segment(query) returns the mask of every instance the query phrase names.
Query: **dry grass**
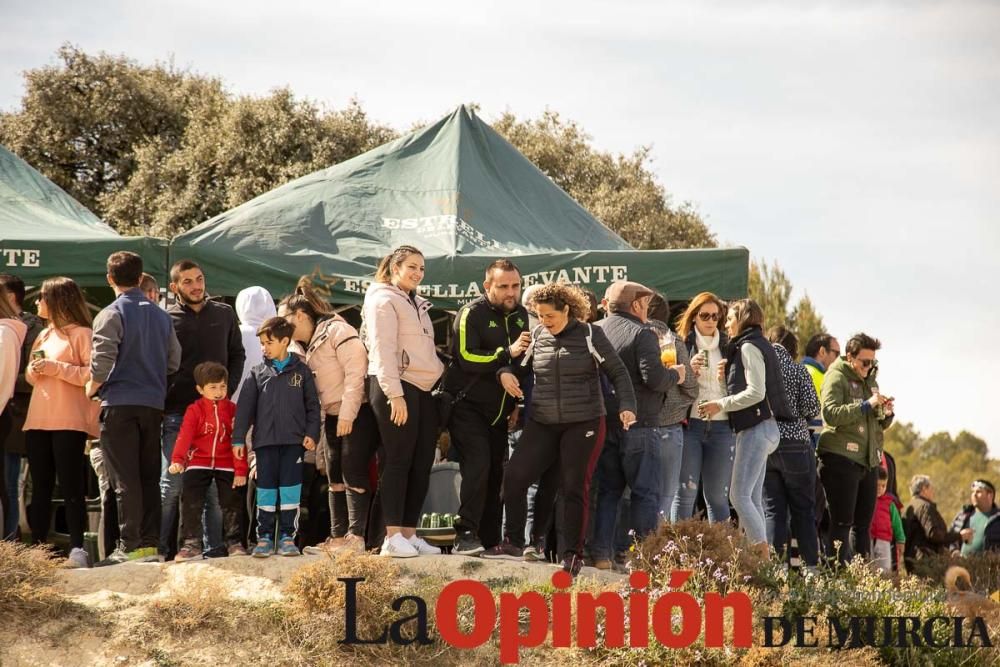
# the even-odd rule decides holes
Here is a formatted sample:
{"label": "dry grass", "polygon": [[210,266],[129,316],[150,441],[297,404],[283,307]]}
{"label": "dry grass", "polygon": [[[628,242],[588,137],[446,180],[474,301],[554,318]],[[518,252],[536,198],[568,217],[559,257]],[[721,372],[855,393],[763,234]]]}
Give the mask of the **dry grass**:
{"label": "dry grass", "polygon": [[73,606],[68,599],[57,591],[54,586],[60,563],[47,549],[6,541],[0,541],[0,622],[8,623],[20,619],[40,619],[45,620],[57,617]]}

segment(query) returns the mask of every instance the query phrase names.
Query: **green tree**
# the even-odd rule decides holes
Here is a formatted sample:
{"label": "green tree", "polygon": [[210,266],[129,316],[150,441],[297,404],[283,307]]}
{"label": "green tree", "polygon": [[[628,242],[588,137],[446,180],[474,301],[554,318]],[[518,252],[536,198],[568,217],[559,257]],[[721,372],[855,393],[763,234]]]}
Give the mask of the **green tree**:
{"label": "green tree", "polygon": [[166,150],[176,150],[181,144],[189,119],[189,109],[218,102],[225,96],[219,80],[179,70],[168,64],[142,66],[125,57],[102,54],[91,56],[70,45],[64,45],[57,52],[58,64],[25,72],[26,89],[20,110],[0,115],[0,141],[100,216],[108,199],[128,184],[137,167],[137,147],[156,142]]}
{"label": "green tree", "polygon": [[815,335],[827,331],[822,317],[815,308],[809,296],[805,294],[799,301],[789,316],[793,329],[800,341],[800,349],[804,350],[806,343]]}
{"label": "green tree", "polygon": [[777,262],[769,265],[766,261],[751,261],[748,283],[748,294],[763,310],[765,331],[770,327],[778,325],[784,325],[789,328],[793,328],[788,311],[788,306],[792,290],[792,284]]}
{"label": "green tree", "polygon": [[280,89],[263,98],[242,97],[216,105],[204,105],[195,110],[180,147],[174,150],[157,140],[137,149],[137,169],[129,184],[108,201],[106,216],[127,232],[170,236],[296,178],[351,158],[391,139],[394,135],[389,129],[372,124],[356,101],[345,110],[322,114],[312,103],[297,100],[288,89]]}
{"label": "green tree", "polygon": [[628,155],[598,151],[591,144],[591,139],[575,122],[562,119],[557,112],[547,111],[535,120],[522,120],[509,113],[503,114],[491,125],[557,184],[605,224],[638,249],[700,248],[717,246],[715,238],[693,205],[687,202],[676,206],[649,169],[650,148],[643,147]]}

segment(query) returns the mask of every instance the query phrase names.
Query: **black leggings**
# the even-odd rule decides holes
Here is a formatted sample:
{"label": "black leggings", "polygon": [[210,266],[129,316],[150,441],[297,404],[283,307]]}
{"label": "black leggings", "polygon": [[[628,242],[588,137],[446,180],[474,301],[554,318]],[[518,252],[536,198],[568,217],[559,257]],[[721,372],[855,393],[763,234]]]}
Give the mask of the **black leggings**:
{"label": "black leggings", "polygon": [[421,390],[406,382],[402,382],[408,417],[404,426],[396,426],[390,419],[391,412],[388,400],[374,376],[369,376],[369,402],[372,408],[381,438],[379,490],[385,525],[413,528],[417,526],[429,483],[430,470],[433,464],[438,434],[438,415],[436,402],[430,392]]}
{"label": "black leggings", "polygon": [[[507,466],[503,482],[503,494],[506,517],[505,535],[512,544],[519,547],[523,546],[527,505],[526,494],[530,485],[546,475],[555,466],[559,467],[559,492],[564,504],[564,532],[567,552],[581,554],[587,519],[587,504],[589,500],[589,481],[601,450],[600,419],[566,424],[541,424],[528,418],[522,437]],[[552,510],[551,501],[535,503],[534,525],[545,526]]]}
{"label": "black leggings", "polygon": [[[369,466],[379,447],[379,430],[371,407],[366,402],[360,406],[350,434],[342,438],[336,436],[337,416],[327,415],[325,425],[327,442],[330,450],[327,468],[327,475],[330,485],[343,482],[346,486],[346,530],[354,535],[364,537],[371,501],[371,485],[369,475]],[[331,493],[331,536],[341,537],[344,533],[340,526],[341,520],[340,514],[342,506],[336,496],[344,497],[343,492]]]}
{"label": "black leggings", "polygon": [[[868,558],[871,550],[869,531],[875,508],[877,493],[877,467],[867,468],[845,457],[834,454],[826,453],[820,455],[819,475],[826,493],[831,520],[829,549],[831,554],[835,553],[835,542],[841,542],[838,559],[842,564],[850,561],[855,553]],[[852,527],[855,541],[853,549],[851,543]]]}
{"label": "black leggings", "polygon": [[83,548],[86,523],[86,507],[85,498],[88,462],[84,455],[87,433],[67,430],[54,431],[38,430],[28,430],[25,435],[32,486],[32,497],[29,509],[29,521],[34,542],[43,543],[47,541],[51,517],[51,502],[57,478],[64,501],[71,548]]}

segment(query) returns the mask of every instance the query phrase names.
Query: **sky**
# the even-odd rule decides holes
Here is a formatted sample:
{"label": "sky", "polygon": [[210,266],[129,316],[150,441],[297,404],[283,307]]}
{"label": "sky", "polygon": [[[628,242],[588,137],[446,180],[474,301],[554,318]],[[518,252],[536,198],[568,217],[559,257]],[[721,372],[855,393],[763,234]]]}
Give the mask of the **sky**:
{"label": "sky", "polygon": [[794,299],[807,292],[842,345],[852,333],[862,330],[881,339],[880,385],[896,399],[897,414],[923,432],[970,430],[988,441],[993,457],[1000,457],[1000,425],[994,395],[1000,360],[990,344],[1000,322],[995,294],[1000,235],[1000,3],[967,1],[627,2],[302,2],[65,2],[0,0],[0,110],[18,108],[25,70],[55,63],[55,50],[65,42],[146,62],[173,60],[176,65],[220,77],[234,94],[263,94],[281,85],[330,108],[341,108],[355,97],[374,120],[402,129],[443,116],[460,103],[476,102],[487,122],[508,110],[523,118],[551,109],[581,124],[599,149],[628,153],[641,146],[652,146],[652,168],[675,202],[693,201],[722,244],[747,246],[754,259],[777,261],[796,287]]}

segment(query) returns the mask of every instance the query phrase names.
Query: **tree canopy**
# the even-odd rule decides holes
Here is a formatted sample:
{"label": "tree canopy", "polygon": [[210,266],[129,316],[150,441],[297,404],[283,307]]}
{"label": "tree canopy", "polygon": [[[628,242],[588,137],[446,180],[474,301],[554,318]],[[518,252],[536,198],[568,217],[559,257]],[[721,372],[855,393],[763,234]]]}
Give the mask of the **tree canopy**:
{"label": "tree canopy", "polygon": [[793,307],[791,303],[792,283],[776,261],[771,264],[761,260],[756,260],[751,262],[748,284],[749,297],[760,305],[764,313],[764,331],[773,326],[783,325],[795,334],[799,341],[799,352],[803,352],[807,341],[814,335],[825,331],[825,326],[821,316],[806,293]]}

